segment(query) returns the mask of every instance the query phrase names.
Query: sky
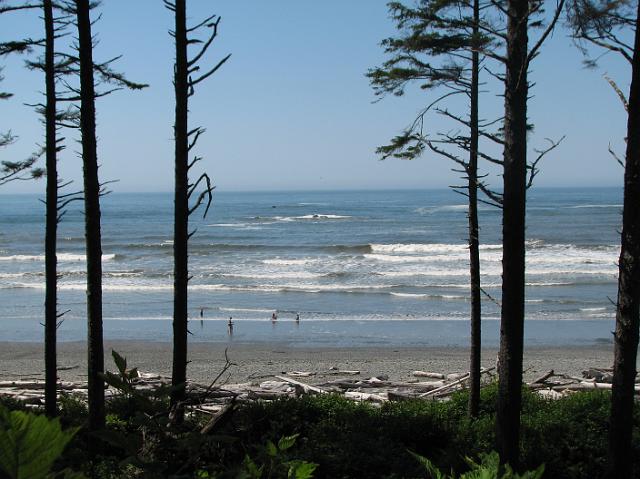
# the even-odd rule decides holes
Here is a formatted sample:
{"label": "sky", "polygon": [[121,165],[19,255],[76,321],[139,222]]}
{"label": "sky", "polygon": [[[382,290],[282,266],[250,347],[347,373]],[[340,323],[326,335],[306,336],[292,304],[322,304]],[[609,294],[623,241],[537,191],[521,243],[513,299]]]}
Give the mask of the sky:
{"label": "sky", "polygon": [[[431,155],[412,161],[392,159],[381,161],[374,151],[408,125],[433,94],[410,87],[404,97],[389,97],[377,101],[365,73],[387,59],[379,42],[395,32],[384,0],[189,0],[188,17],[194,23],[215,12],[222,17],[217,38],[204,61],[203,69],[231,52],[231,59],[214,75],[198,86],[190,105],[190,127],[206,127],[195,153],[204,158],[199,171],[207,171],[220,191],[245,190],[366,189],[442,188],[459,183],[459,174],[451,171],[451,162]],[[114,67],[133,80],[151,84],[141,92],[118,91],[97,101],[100,181],[119,180],[111,189],[123,192],[173,190],[173,42],[167,32],[173,19],[160,0],[104,0],[100,8],[102,19],[93,26],[98,43],[93,56],[98,60],[123,55]],[[626,117],[622,104],[602,76],[606,72],[627,92],[630,80],[630,67],[611,54],[602,58],[598,69],[585,69],[580,54],[561,25],[547,42],[532,66],[529,79],[534,83],[528,114],[536,130],[529,136],[530,156],[550,138],[565,138],[561,145],[544,159],[535,186],[622,186],[623,170],[606,151],[609,145],[623,155]],[[43,126],[29,104],[41,101],[45,83],[40,74],[23,69],[24,58],[14,57],[4,60],[2,90],[14,93],[12,100],[0,102],[0,131],[11,130],[20,140],[0,152],[0,160],[23,159],[43,141]],[[42,28],[40,17],[33,13],[0,15],[0,40],[14,39],[26,35],[38,36]],[[82,184],[76,132],[64,131],[68,147],[60,156],[61,177]],[[486,91],[481,98],[481,115],[488,119],[500,115],[503,101],[488,77]],[[43,193],[44,181],[6,184],[0,193]],[[431,131],[447,130],[452,127],[435,114],[426,123]]]}

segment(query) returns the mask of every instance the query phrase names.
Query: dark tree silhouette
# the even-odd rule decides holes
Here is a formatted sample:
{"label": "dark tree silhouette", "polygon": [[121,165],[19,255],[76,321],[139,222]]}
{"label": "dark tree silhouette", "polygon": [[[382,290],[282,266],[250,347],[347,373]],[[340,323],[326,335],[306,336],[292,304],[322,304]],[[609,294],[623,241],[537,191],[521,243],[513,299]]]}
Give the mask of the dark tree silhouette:
{"label": "dark tree silhouette", "polygon": [[[199,127],[188,129],[188,103],[197,85],[212,75],[229,59],[230,55],[226,56],[205,73],[201,73],[198,63],[207,51],[217,36],[220,16],[212,15],[193,27],[188,27],[186,17],[186,0],[164,1],[165,6],[175,15],[175,29],[169,33],[175,38],[176,57],[174,69],[175,109],[174,135],[175,141],[175,185],[174,208],[174,298],[173,331],[172,400],[176,421],[181,421],[183,412],[181,402],[184,398],[187,375],[188,351],[188,240],[196,231],[189,231],[189,218],[206,200],[205,217],[211,204],[213,187],[209,177],[206,173],[201,174],[195,182],[189,183],[189,171],[201,158],[197,156],[190,161],[189,156],[200,136],[205,130]],[[210,29],[210,34],[204,42],[190,35],[203,28]],[[189,58],[188,49],[189,45],[198,45],[199,49],[193,57]],[[195,195],[195,199],[190,205],[190,198]]]}
{"label": "dark tree silhouette", "polygon": [[80,74],[80,119],[84,185],[85,227],[87,271],[87,282],[88,360],[88,387],[89,429],[94,430],[103,428],[105,424],[104,391],[104,383],[100,375],[104,372],[103,330],[102,319],[102,265],[100,193],[98,174],[95,97],[92,27],[89,0],[75,0],[78,36],[78,50]]}
{"label": "dark tree silhouette", "polygon": [[544,5],[543,1],[508,0],[504,12],[507,18],[506,53],[503,59],[506,71],[504,76],[505,98],[503,173],[503,263],[502,297],[499,365],[499,381],[496,416],[496,437],[497,449],[503,462],[518,465],[523,355],[525,287],[525,229],[527,174],[527,105],[529,86],[527,77],[529,64],[538,53],[541,46],[555,25],[563,7],[564,0],[558,2],[555,13],[547,28],[529,51],[528,44],[528,33],[530,25],[540,25],[540,20],[534,17],[542,14]]}
{"label": "dark tree silhouette", "polygon": [[[640,207],[640,107],[640,2],[572,0],[569,18],[573,33],[584,53],[589,54],[583,42],[620,55],[631,65],[631,82],[628,100],[612,80],[607,79],[622,100],[628,113],[625,161],[620,163],[624,166],[624,192],[621,243],[621,249],[618,266],[619,270],[614,349],[614,364],[609,442],[610,478],[633,477],[632,424],[637,353],[639,340],[640,316]],[[634,33],[633,41],[630,37],[630,31]],[[589,58],[588,64],[595,64]]]}
{"label": "dark tree silhouette", "polygon": [[46,140],[45,144],[47,177],[46,198],[45,266],[45,413],[52,418],[57,412],[57,338],[58,317],[57,304],[57,257],[58,189],[57,156],[58,149],[56,115],[57,111],[56,102],[55,54],[55,30],[52,0],[43,0],[43,13],[45,28],[45,71],[46,97],[45,118]]}
{"label": "dark tree silhouette", "polygon": [[[123,75],[110,69],[110,65],[115,59],[102,63],[93,62],[93,54],[92,23],[89,12],[99,3],[87,0],[67,0],[62,11],[75,17],[75,21],[78,34],[77,43],[77,55],[62,55],[66,60],[66,65],[61,74],[77,74],[79,78],[79,87],[74,87],[66,83],[68,91],[66,95],[58,99],[62,101],[80,102],[80,111],[79,125],[81,136],[84,186],[85,230],[87,273],[87,312],[88,334],[87,344],[89,429],[96,430],[104,427],[105,419],[104,396],[104,382],[102,378],[104,371],[103,333],[102,318],[102,263],[100,195],[106,194],[104,187],[105,183],[99,183],[98,171],[95,99],[122,88],[139,89],[147,85],[129,82]],[[100,92],[96,91],[95,74],[101,83],[116,84],[113,88]]]}
{"label": "dark tree silhouette", "polygon": [[[422,155],[426,146],[436,153],[454,161],[468,179],[464,194],[468,197],[468,204],[471,311],[470,386],[469,413],[473,418],[478,414],[480,387],[481,320],[481,299],[478,212],[478,158],[479,118],[478,111],[479,89],[480,51],[491,43],[490,37],[480,33],[480,0],[464,1],[443,1],[422,0],[414,7],[409,7],[397,2],[389,3],[389,10],[401,33],[400,38],[389,38],[382,42],[386,52],[394,56],[380,67],[369,71],[368,75],[377,95],[393,94],[402,95],[408,83],[418,82],[421,89],[430,90],[440,87],[445,89],[445,93],[438,97],[423,110],[409,128],[393,139],[390,145],[381,147],[377,151],[383,159],[392,156],[404,159],[413,159]],[[446,99],[461,93],[469,97],[469,120],[464,123],[470,134],[463,139],[463,147],[468,153],[468,159],[464,160],[447,152],[424,134],[422,126],[424,117],[428,111]]]}
{"label": "dark tree silhouette", "polygon": [[640,135],[640,43],[639,28],[640,6],[636,18],[634,50],[632,61],[632,80],[629,96],[629,109],[627,127],[627,144],[625,160],[623,221],[619,273],[614,355],[614,365],[609,453],[612,467],[612,477],[632,477],[633,456],[631,444],[632,432],[632,423],[629,419],[633,416],[636,363],[639,337],[640,317],[640,210]]}
{"label": "dark tree silhouette", "polygon": [[505,89],[503,227],[503,276],[499,363],[500,367],[499,393],[497,407],[497,447],[503,461],[515,465],[519,458],[519,432],[521,401],[525,284],[525,223],[526,193],[525,182],[527,150],[527,98],[528,94],[527,71],[528,18],[529,6],[527,0],[510,0],[508,4],[508,26]]}
{"label": "dark tree silhouette", "polygon": [[58,129],[63,126],[75,126],[79,117],[72,108],[60,112],[57,107],[58,101],[56,86],[58,79],[71,63],[68,58],[56,59],[56,39],[63,35],[62,31],[69,21],[69,17],[65,15],[54,17],[55,3],[51,0],[44,0],[42,4],[45,38],[37,44],[44,47],[44,57],[37,61],[26,61],[28,69],[43,71],[45,80],[45,103],[33,105],[42,116],[45,129],[45,151],[47,179],[45,204],[46,210],[45,245],[45,411],[47,415],[54,417],[57,413],[57,330],[65,313],[57,311],[57,231],[58,225],[64,215],[66,206],[71,202],[81,200],[80,192],[60,193],[63,188],[72,182],[62,183],[58,175],[57,167],[58,153],[64,149],[63,143],[64,138],[58,136]]}

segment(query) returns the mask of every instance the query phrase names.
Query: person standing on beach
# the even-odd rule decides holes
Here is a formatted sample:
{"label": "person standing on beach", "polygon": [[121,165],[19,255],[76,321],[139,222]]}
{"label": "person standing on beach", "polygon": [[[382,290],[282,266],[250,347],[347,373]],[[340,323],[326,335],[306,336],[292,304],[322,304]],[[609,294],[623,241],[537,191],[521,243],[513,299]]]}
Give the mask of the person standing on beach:
{"label": "person standing on beach", "polygon": [[202,330],[204,325],[203,319],[204,313],[203,308],[202,307],[200,310],[200,324]]}
{"label": "person standing on beach", "polygon": [[298,322],[298,325],[300,321],[300,317],[299,313],[296,313],[296,317],[295,320],[297,324]]}
{"label": "person standing on beach", "polygon": [[229,317],[228,326],[228,334],[230,337],[233,336],[233,324],[232,317]]}

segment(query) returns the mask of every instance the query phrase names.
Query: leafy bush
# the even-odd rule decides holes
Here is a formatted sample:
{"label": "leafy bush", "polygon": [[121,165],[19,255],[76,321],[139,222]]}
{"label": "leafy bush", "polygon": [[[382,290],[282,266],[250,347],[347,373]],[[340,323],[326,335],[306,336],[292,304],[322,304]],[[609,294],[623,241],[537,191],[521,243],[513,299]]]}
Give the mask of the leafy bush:
{"label": "leafy bush", "polygon": [[36,479],[45,478],[50,471],[54,463],[61,455],[66,446],[75,434],[78,429],[63,431],[58,419],[50,419],[44,416],[22,411],[9,411],[0,404],[0,468],[10,479]]}
{"label": "leafy bush", "polygon": [[434,479],[465,479],[541,479],[544,473],[544,465],[542,465],[535,470],[525,472],[521,474],[515,473],[509,465],[500,465],[499,456],[495,451],[490,453],[480,455],[480,462],[475,462],[467,457],[466,461],[470,467],[470,470],[457,476],[453,472],[450,476],[442,472],[427,458],[414,454],[414,456],[425,469],[429,478]]}
{"label": "leafy bush", "polygon": [[287,460],[286,455],[288,450],[293,447],[297,439],[298,435],[281,437],[277,445],[268,439],[262,451],[262,462],[260,466],[248,455],[245,456],[242,467],[237,475],[237,479],[257,479],[277,477],[286,477],[292,479],[311,479],[318,464],[305,461],[297,460]]}
{"label": "leafy bush", "polygon": [[[522,462],[527,466],[542,462],[547,463],[547,469],[551,477],[560,479],[567,478],[581,478],[604,477],[606,473],[606,467],[608,440],[608,423],[610,411],[610,393],[594,391],[575,394],[560,400],[548,400],[532,394],[524,405],[522,417]],[[634,443],[636,463],[639,467],[640,443],[637,436],[639,420],[637,407],[635,417],[630,419],[635,423],[636,437]]]}
{"label": "leafy bush", "polygon": [[[279,437],[300,434],[301,438],[295,454],[299,459],[319,464],[317,477],[421,477],[421,469],[406,449],[413,449],[422,454],[432,456],[453,447],[441,422],[443,404],[430,402],[414,402],[391,404],[378,408],[365,404],[358,404],[338,396],[329,395],[294,399],[284,399],[268,403],[247,404],[237,413],[235,419],[236,431],[226,431],[239,437],[240,444],[251,451],[268,441],[275,441]],[[239,450],[234,457],[230,456],[230,460],[238,460]]]}
{"label": "leafy bush", "polygon": [[[465,457],[479,457],[495,448],[495,420],[496,384],[482,389],[480,416],[472,421],[466,414],[468,395],[465,391],[455,394],[448,402],[416,401],[384,404],[380,407],[355,403],[337,396],[316,396],[245,405],[235,416],[235,430],[226,432],[239,437],[239,443],[230,447],[225,457],[230,461],[242,461],[241,451],[236,450],[239,444],[249,450],[268,440],[274,441],[283,435],[301,434],[301,441],[296,453],[299,458],[319,464],[317,477],[421,477],[425,476],[406,449],[430,459],[435,467],[460,474],[470,469]],[[546,400],[525,388],[523,392],[521,464],[525,469],[534,470],[541,464],[545,464],[546,477],[581,479],[604,476],[607,453],[607,438],[610,397],[608,392],[583,392],[558,400]],[[636,476],[640,478],[640,410],[636,408],[634,418],[634,452]]]}

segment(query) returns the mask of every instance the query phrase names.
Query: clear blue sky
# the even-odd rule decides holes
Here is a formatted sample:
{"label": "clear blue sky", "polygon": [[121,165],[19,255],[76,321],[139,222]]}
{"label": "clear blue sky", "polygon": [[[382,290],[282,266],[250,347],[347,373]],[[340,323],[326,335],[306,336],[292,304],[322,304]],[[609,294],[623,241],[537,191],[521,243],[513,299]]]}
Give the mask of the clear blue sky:
{"label": "clear blue sky", "polygon": [[[229,52],[233,56],[219,72],[201,85],[191,103],[190,127],[201,125],[207,129],[196,152],[206,158],[202,163],[220,190],[369,188],[437,188],[458,182],[448,161],[430,156],[411,162],[396,160],[379,161],[373,151],[406,126],[429,97],[417,91],[400,98],[391,97],[377,103],[365,75],[368,68],[381,64],[385,57],[378,42],[394,32],[384,0],[230,0],[218,1],[190,0],[188,16],[195,21],[212,12],[222,16],[219,35],[204,65],[210,65]],[[132,79],[152,85],[143,92],[118,92],[98,101],[100,180],[120,179],[115,191],[170,191],[173,184],[173,91],[172,87],[173,43],[167,32],[173,19],[160,0],[105,0],[99,10],[104,18],[93,27],[100,42],[93,57],[101,60],[123,53],[117,67]],[[528,112],[537,129],[530,139],[531,147],[542,145],[545,137],[567,136],[565,142],[545,160],[537,186],[621,186],[623,170],[607,154],[608,143],[623,154],[626,116],[620,102],[601,75],[606,70],[626,92],[629,84],[629,68],[614,57],[603,58],[600,70],[584,70],[580,54],[560,26],[533,64],[530,79],[536,83]],[[0,131],[11,130],[20,137],[18,143],[0,151],[1,160],[22,158],[44,137],[38,117],[24,103],[41,101],[38,92],[44,89],[42,77],[23,69],[21,58],[5,60],[1,89],[15,93],[13,100],[1,102]],[[0,16],[0,37],[4,40],[27,34],[38,36],[42,23],[34,14],[8,14]],[[63,178],[81,183],[81,163],[76,154],[78,144],[70,141],[59,162]],[[1,192],[43,192],[44,181],[6,185]],[[488,93],[482,97],[489,118],[501,109],[502,99]],[[446,128],[441,119],[431,119],[432,128]],[[65,132],[68,138],[75,138],[75,132]]]}

